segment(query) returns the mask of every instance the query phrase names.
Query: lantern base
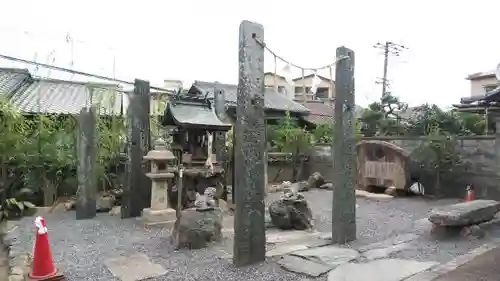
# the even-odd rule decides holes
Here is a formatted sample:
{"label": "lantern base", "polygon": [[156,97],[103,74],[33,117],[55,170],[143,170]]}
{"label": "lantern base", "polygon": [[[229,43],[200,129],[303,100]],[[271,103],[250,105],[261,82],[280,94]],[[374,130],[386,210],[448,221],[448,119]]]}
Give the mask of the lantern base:
{"label": "lantern base", "polygon": [[150,208],[148,208],[143,210],[142,216],[142,220],[147,224],[151,223],[152,224],[160,224],[164,223],[167,224],[171,222],[175,222],[176,218],[176,211],[173,209],[154,210]]}

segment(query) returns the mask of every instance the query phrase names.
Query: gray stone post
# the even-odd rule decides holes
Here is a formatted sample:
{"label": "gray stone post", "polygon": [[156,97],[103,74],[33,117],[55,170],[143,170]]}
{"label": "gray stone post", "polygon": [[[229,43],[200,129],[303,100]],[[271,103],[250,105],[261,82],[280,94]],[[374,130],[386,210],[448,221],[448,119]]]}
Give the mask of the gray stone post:
{"label": "gray stone post", "polygon": [[243,266],[265,261],[265,246],[266,242],[264,218],[265,212],[264,197],[265,199],[264,166],[266,145],[265,140],[264,97],[264,48],[258,44],[254,37],[264,41],[264,30],[262,25],[244,20],[240,25],[239,34],[239,81],[237,95],[237,100],[234,149],[235,153],[235,161],[234,166],[236,179],[234,188],[235,196],[235,214],[234,225],[235,233],[233,262],[235,266]]}
{"label": "gray stone post", "polygon": [[96,217],[97,176],[96,172],[97,156],[97,110],[95,106],[82,109],[78,117],[77,155],[77,168],[78,188],[76,196],[76,219],[88,219]]}
{"label": "gray stone post", "polygon": [[355,181],[357,167],[355,146],[356,142],[355,129],[354,76],[354,51],[344,47],[339,47],[336,51],[336,58],[347,56],[350,58],[339,60],[336,66],[335,82],[336,80],[336,93],[334,117],[334,128],[332,152],[333,158],[334,185],[333,192],[332,221],[332,243],[345,243],[356,239],[355,188],[356,179]]}
{"label": "gray stone post", "polygon": [[148,161],[143,161],[143,158],[151,148],[150,139],[150,122],[149,118],[150,100],[150,89],[149,82],[136,79],[133,93],[129,94],[129,104],[127,112],[128,144],[127,142],[128,154],[127,179],[124,186],[121,216],[125,218],[137,217],[141,215],[142,209],[150,206],[151,198],[151,190],[145,187],[151,186],[151,182],[146,176],[150,169]]}
{"label": "gray stone post", "polygon": [[[219,88],[216,83],[214,91],[214,102],[215,112],[217,116],[221,121],[226,122],[226,115],[225,98],[225,94],[224,90]],[[218,132],[215,134],[214,143],[217,160],[219,163],[225,159],[224,151],[225,141],[226,141],[225,137],[226,137],[224,132]]]}
{"label": "gray stone post", "polygon": [[[227,152],[225,148],[226,138],[226,132],[215,132],[214,142],[216,157],[218,164],[219,165],[224,168],[224,175],[222,184],[224,190],[222,198],[227,201],[227,176],[229,165],[228,166],[229,158]],[[214,100],[215,112],[217,116],[221,121],[226,122],[227,118],[225,102],[225,91],[216,84],[214,91]]]}

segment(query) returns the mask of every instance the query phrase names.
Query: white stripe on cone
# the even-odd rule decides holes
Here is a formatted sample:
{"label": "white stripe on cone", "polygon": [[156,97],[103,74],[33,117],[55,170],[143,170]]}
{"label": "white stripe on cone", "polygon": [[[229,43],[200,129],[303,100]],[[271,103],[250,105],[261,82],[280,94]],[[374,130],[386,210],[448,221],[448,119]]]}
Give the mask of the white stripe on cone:
{"label": "white stripe on cone", "polygon": [[39,216],[35,218],[35,225],[37,229],[38,234],[46,234],[48,231],[44,218],[43,218],[40,216]]}

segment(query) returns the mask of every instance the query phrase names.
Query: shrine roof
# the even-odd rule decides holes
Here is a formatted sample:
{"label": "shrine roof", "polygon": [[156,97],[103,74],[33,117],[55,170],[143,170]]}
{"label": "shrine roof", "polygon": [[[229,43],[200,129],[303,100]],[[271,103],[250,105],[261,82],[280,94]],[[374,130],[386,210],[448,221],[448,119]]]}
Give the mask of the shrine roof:
{"label": "shrine roof", "polygon": [[[288,111],[291,112],[305,115],[309,114],[309,109],[287,97],[284,95],[277,92],[271,88],[265,88],[264,102],[264,106],[266,110]],[[209,99],[214,99],[214,89],[216,86],[224,90],[226,103],[230,107],[235,107],[237,102],[237,85],[225,84],[213,82],[195,81],[190,90],[190,92],[200,92],[200,94],[205,96]]]}
{"label": "shrine roof", "polygon": [[197,102],[181,101],[176,101],[168,103],[163,122],[163,125],[174,125],[189,128],[193,128],[209,130],[228,131],[232,125],[223,123],[216,115],[209,105]]}

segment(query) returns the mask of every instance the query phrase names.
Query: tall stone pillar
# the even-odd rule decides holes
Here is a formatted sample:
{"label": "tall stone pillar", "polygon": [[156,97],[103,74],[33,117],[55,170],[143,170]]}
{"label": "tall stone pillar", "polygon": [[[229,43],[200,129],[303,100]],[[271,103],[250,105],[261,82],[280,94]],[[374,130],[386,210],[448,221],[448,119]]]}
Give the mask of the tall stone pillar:
{"label": "tall stone pillar", "polygon": [[334,179],[332,215],[332,243],[346,243],[356,239],[356,215],[355,180],[357,167],[355,146],[356,142],[355,128],[354,77],[354,52],[346,47],[338,47],[336,53],[337,58],[345,58],[339,60],[336,66],[336,95],[334,115],[334,125],[332,154],[333,158],[333,169]]}
{"label": "tall stone pillar", "polygon": [[239,80],[237,98],[234,151],[235,186],[233,186],[235,197],[235,218],[234,225],[235,233],[233,262],[235,266],[244,266],[260,262],[265,260],[266,241],[264,220],[265,212],[265,154],[266,148],[264,104],[264,47],[256,40],[264,40],[264,30],[262,25],[244,20],[240,25],[239,42]]}

